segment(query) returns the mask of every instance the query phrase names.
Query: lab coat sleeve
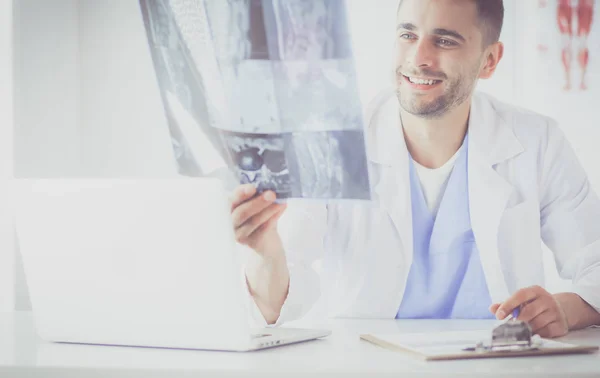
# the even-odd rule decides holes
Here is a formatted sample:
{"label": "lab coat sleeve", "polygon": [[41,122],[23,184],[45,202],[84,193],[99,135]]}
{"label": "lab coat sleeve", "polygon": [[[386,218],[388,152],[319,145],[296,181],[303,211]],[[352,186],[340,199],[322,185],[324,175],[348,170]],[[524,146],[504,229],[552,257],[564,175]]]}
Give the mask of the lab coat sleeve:
{"label": "lab coat sleeve", "polygon": [[322,258],[324,251],[324,243],[327,224],[327,208],[325,204],[315,203],[301,203],[297,202],[288,204],[288,207],[278,223],[278,230],[282,239],[287,260],[290,278],[288,294],[281,310],[280,315],[275,324],[268,326],[258,307],[247,291],[250,303],[251,325],[264,327],[271,326],[275,327],[285,323],[302,318],[314,305],[320,297],[320,277],[314,268],[314,263]]}
{"label": "lab coat sleeve", "polygon": [[547,149],[544,155],[540,189],[541,233],[543,240],[553,253],[558,271],[561,278],[572,280],[572,290],[593,307],[600,312],[600,200],[591,186],[587,176],[573,149],[559,128],[551,121],[548,127]]}

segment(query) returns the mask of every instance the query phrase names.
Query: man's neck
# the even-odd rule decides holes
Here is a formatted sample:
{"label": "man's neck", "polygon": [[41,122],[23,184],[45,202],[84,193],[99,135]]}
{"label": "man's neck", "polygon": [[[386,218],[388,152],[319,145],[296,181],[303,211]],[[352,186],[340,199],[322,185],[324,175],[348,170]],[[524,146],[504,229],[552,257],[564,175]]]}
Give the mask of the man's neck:
{"label": "man's neck", "polygon": [[401,108],[400,113],[406,145],[413,159],[421,165],[430,168],[439,168],[451,158],[458,150],[461,146],[468,127],[469,114],[471,101],[469,99],[440,118],[429,119],[423,118],[410,114]]}

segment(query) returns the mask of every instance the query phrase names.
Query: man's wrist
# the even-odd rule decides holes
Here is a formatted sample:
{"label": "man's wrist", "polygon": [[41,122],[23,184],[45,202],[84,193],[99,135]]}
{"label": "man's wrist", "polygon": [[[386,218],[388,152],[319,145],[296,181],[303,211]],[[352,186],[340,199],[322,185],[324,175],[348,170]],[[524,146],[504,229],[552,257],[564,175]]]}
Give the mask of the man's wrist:
{"label": "man's wrist", "polygon": [[271,237],[265,238],[262,244],[256,248],[257,250],[257,254],[266,262],[271,264],[285,262],[285,254],[282,240],[277,233]]}
{"label": "man's wrist", "polygon": [[566,292],[562,293],[558,293],[553,295],[565,315],[569,330],[575,330],[585,328],[594,325],[600,325],[600,313],[596,310],[582,298],[578,294],[570,292]]}
{"label": "man's wrist", "polygon": [[577,325],[579,322],[576,315],[577,311],[573,311],[573,303],[579,302],[574,296],[578,296],[573,293],[566,293],[561,293],[553,294],[553,296],[558,303],[560,309],[564,315],[567,326],[569,331],[577,328]]}

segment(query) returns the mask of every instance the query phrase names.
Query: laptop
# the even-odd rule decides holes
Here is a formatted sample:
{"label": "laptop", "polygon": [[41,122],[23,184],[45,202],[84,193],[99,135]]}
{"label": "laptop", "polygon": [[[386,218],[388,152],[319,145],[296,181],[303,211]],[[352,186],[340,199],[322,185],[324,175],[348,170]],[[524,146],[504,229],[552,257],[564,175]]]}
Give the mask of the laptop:
{"label": "laptop", "polygon": [[243,268],[244,256],[235,240],[230,218],[228,194],[219,180],[211,178],[175,178],[165,179],[15,179],[15,225],[36,327],[42,339],[56,342],[232,351],[249,351],[322,338],[330,334],[329,330],[296,329],[281,327],[254,329],[250,313],[251,299],[247,293]]}

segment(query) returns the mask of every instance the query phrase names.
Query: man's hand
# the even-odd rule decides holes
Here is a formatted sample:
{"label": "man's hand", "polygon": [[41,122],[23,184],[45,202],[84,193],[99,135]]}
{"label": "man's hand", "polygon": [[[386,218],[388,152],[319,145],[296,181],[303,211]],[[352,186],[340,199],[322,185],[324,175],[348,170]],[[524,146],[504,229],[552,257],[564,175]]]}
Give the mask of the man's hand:
{"label": "man's hand", "polygon": [[231,214],[236,240],[240,243],[248,246],[260,254],[276,253],[274,250],[279,248],[278,237],[276,229],[277,222],[284,212],[286,205],[274,203],[276,196],[272,191],[263,192],[260,196],[255,197],[256,189],[252,184],[242,185],[235,189],[230,200],[231,204]]}
{"label": "man's hand", "polygon": [[570,328],[567,316],[559,300],[540,286],[534,286],[526,288],[520,289],[504,302],[500,304],[491,304],[490,311],[495,314],[498,319],[503,319],[515,309],[520,306],[520,313],[517,319],[527,322],[531,327],[534,333],[546,338],[560,337],[568,333]]}
{"label": "man's hand", "polygon": [[240,243],[248,246],[256,252],[251,257],[246,265],[246,278],[249,291],[268,324],[274,324],[278,319],[289,289],[289,273],[282,241],[277,230],[277,222],[286,209],[286,204],[275,204],[275,193],[268,191],[256,197],[256,188],[252,185],[243,185],[235,189],[231,198],[231,216],[236,239]]}

